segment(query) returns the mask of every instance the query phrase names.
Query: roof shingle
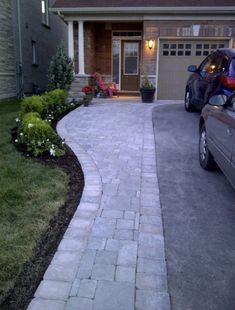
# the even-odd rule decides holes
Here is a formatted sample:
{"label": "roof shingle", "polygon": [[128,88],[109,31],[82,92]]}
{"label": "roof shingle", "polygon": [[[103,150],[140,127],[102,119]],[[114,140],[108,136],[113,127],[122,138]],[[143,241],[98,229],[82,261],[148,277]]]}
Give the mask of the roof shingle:
{"label": "roof shingle", "polygon": [[198,0],[56,0],[56,1],[53,7],[56,8],[74,8],[97,7],[188,7],[193,6],[197,7],[208,6],[235,6],[235,0],[206,0],[202,1]]}

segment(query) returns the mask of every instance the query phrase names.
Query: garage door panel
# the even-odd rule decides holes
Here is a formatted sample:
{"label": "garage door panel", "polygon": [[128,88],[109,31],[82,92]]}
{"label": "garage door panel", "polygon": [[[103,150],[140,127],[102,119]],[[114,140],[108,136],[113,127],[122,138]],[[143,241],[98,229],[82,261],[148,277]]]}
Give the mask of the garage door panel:
{"label": "garage door panel", "polygon": [[160,40],[159,64],[158,93],[158,99],[173,99],[180,100],[184,98],[184,95],[186,82],[190,74],[187,70],[188,66],[193,64],[198,66],[203,60],[207,56],[214,50],[218,48],[228,47],[228,41],[223,40],[219,41],[209,40],[211,41],[201,40]]}

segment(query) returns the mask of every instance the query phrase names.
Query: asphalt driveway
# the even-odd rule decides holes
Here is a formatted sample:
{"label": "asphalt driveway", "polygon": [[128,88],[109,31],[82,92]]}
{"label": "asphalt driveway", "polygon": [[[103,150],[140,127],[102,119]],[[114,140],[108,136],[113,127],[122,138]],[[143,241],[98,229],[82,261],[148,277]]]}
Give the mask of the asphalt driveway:
{"label": "asphalt driveway", "polygon": [[198,127],[199,113],[186,113],[182,105],[162,105],[155,108],[153,114],[156,144],[158,177],[159,177],[160,196],[163,213],[166,253],[168,269],[168,282],[173,310],[235,310],[235,295],[234,291],[235,283],[235,192],[221,172],[206,172],[201,169],[198,160]]}

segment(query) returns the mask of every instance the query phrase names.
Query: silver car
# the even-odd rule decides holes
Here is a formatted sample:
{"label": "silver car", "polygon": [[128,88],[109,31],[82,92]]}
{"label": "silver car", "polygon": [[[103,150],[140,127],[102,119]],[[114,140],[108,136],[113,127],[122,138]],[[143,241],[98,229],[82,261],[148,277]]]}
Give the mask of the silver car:
{"label": "silver car", "polygon": [[200,164],[203,169],[208,170],[214,170],[217,164],[219,166],[235,189],[235,92],[228,98],[224,95],[217,95],[210,98],[209,103],[202,110],[200,121],[199,157]]}

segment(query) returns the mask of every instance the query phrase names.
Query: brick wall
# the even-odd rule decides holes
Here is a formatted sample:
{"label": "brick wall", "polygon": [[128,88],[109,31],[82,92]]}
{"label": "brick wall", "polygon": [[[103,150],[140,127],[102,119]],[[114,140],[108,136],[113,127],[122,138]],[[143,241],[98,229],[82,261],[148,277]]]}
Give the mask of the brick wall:
{"label": "brick wall", "polygon": [[[142,24],[130,23],[90,23],[88,22],[84,24],[84,34],[85,56],[85,73],[89,74],[95,71],[99,72],[103,75],[111,75],[112,71],[112,31],[124,30],[142,30]],[[75,43],[75,55],[77,50],[77,37],[76,33],[74,37]],[[78,67],[76,57],[75,57],[76,67]],[[77,26],[75,23],[75,30],[77,33]],[[76,69],[76,74],[78,72]]]}
{"label": "brick wall", "polygon": [[[200,30],[198,34],[199,38],[207,37],[212,38],[231,38],[235,42],[235,21],[171,21],[144,21],[143,27],[144,31],[143,36],[143,55],[142,59],[143,63],[142,68],[142,74],[153,76],[150,78],[154,84],[155,80],[156,70],[157,53],[157,49],[158,37],[162,37],[166,38],[168,37],[185,38],[183,37],[191,38],[195,38],[198,36],[194,36],[193,29],[193,25],[200,25]],[[153,49],[149,50],[146,45],[146,41],[149,39],[153,39],[155,41],[155,45]],[[235,43],[233,43],[234,48],[235,47]]]}
{"label": "brick wall", "polygon": [[[29,0],[21,0],[20,3],[21,25],[22,39],[22,54],[23,58],[22,61],[23,67],[24,89],[24,93],[31,93],[33,90],[33,83],[39,86],[42,91],[46,90],[48,82],[47,79],[48,66],[52,56],[54,55],[59,44],[63,43],[67,50],[67,25],[62,21],[60,17],[50,12],[49,13],[49,25],[48,27],[42,24],[41,8],[41,1],[35,0],[27,1]],[[32,63],[32,41],[36,41],[36,56],[37,64],[35,67]],[[13,2],[16,7],[17,0],[15,0]],[[50,2],[51,6],[55,0],[51,0]],[[16,23],[14,26],[19,27]]]}
{"label": "brick wall", "polygon": [[15,61],[14,46],[13,44],[14,40],[13,35],[12,18],[11,1],[7,0],[0,0],[0,25],[1,29],[0,38],[0,99],[16,96],[16,82]]}

